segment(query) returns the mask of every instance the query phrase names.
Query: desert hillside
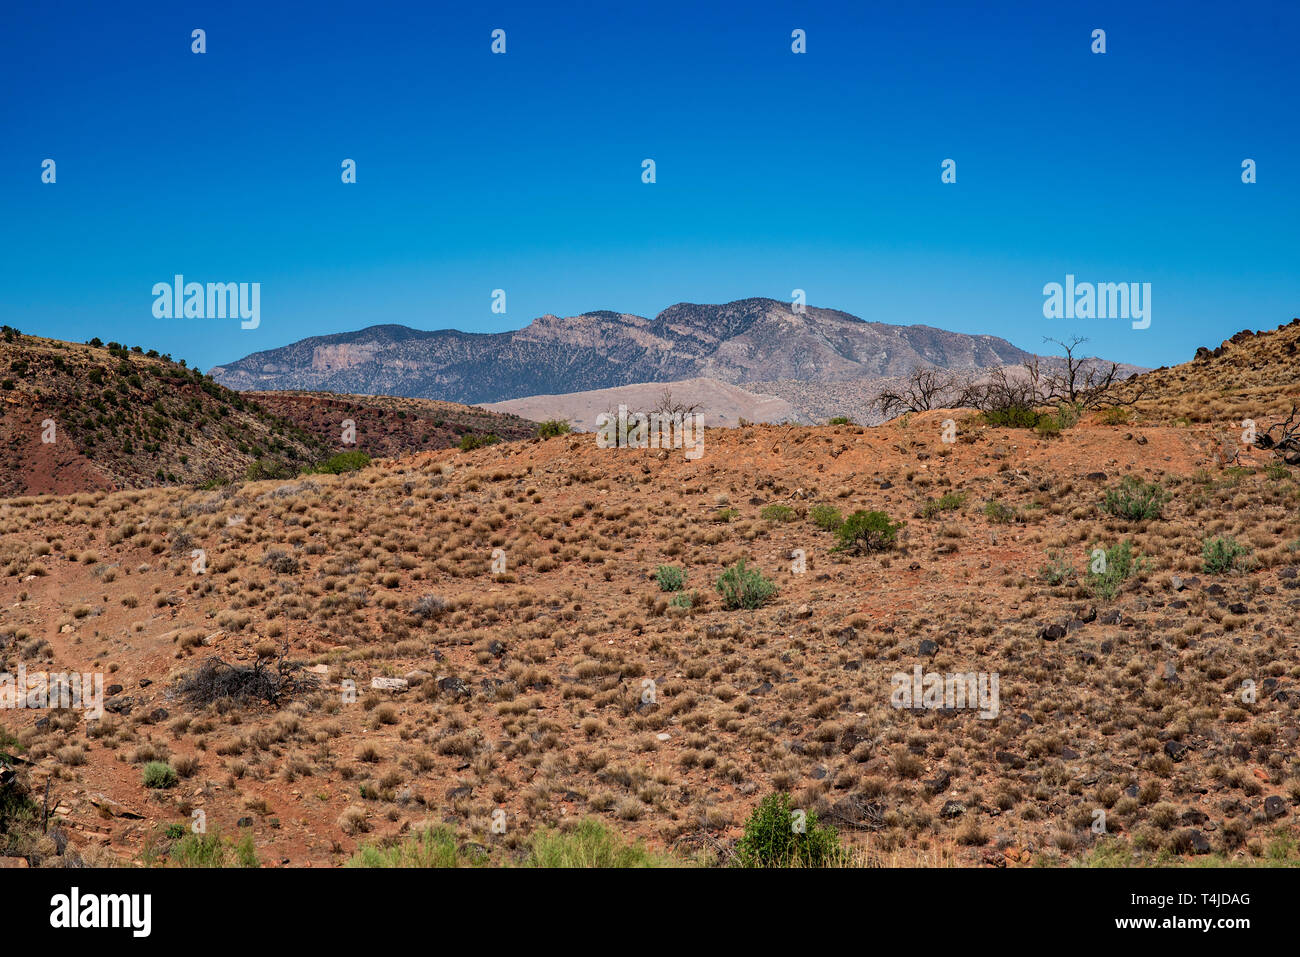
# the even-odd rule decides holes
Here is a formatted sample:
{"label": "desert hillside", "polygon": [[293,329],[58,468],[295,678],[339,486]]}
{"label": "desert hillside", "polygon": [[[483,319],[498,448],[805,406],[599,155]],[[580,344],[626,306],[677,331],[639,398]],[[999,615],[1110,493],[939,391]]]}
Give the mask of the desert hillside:
{"label": "desert hillside", "polygon": [[0,338],[0,434],[4,458],[0,463],[0,495],[141,487],[155,484],[221,481],[244,476],[250,465],[261,460],[295,472],[324,455],[326,444],[245,398],[165,356],[112,343],[77,344],[6,331]]}
{"label": "desert hillside", "polygon": [[[0,495],[59,494],[177,484],[217,484],[253,475],[293,476],[340,452],[356,450],[386,456],[457,445],[467,436],[512,439],[535,435],[536,425],[519,418],[448,403],[378,397],[288,393],[240,394],[155,351],[113,343],[80,344],[32,336],[8,328],[0,336]],[[344,422],[352,420],[356,435],[344,442]]]}
{"label": "desert hillside", "polygon": [[375,457],[396,457],[418,451],[458,446],[466,437],[511,440],[533,437],[537,431],[537,422],[503,410],[466,406],[458,403],[400,397],[300,392],[245,392],[248,399],[313,435],[320,436],[340,448],[341,428],[350,421],[355,433],[349,446]]}
{"label": "desert hillside", "polygon": [[[1300,488],[1295,470],[1259,447],[1242,448],[1225,469],[1218,426],[1187,412],[1220,401],[1224,416],[1282,404],[1286,372],[1242,363],[1286,363],[1296,326],[1231,344],[1215,357],[1152,373],[1139,406],[1092,413],[1054,429],[1005,428],[968,409],[908,414],[877,428],[768,426],[707,430],[702,458],[669,449],[598,449],[590,434],[417,454],[345,474],[232,484],[213,491],[176,487],[11,499],[0,510],[0,666],[104,672],[110,687],[103,721],[9,710],[0,720],[36,790],[48,779],[72,848],[133,862],[165,859],[194,812],[264,863],[341,865],[362,845],[398,845],[425,821],[443,822],[466,852],[508,861],[540,827],[589,816],[684,859],[726,860],[750,810],[778,790],[836,827],[866,862],[988,865],[1191,858],[1204,853],[1245,861],[1294,852],[1300,785]],[[998,676],[996,714],[961,706],[898,705],[897,676],[926,673]]]}

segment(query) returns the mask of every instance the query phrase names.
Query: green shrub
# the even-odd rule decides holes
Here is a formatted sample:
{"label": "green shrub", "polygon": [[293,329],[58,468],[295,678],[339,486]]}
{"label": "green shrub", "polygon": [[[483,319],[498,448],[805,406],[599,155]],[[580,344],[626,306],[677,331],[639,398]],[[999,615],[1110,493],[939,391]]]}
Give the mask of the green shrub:
{"label": "green shrub", "polygon": [[797,518],[797,514],[794,509],[788,506],[780,504],[773,504],[763,507],[760,512],[760,515],[764,520],[778,522],[789,522],[793,521]]}
{"label": "green shrub", "polygon": [[1119,486],[1106,492],[1102,505],[1104,511],[1113,516],[1132,521],[1155,519],[1161,516],[1162,510],[1171,495],[1156,483],[1147,483],[1135,476],[1130,475],[1123,478]]}
{"label": "green shrub", "polygon": [[655,578],[661,591],[668,592],[679,592],[683,588],[686,575],[685,571],[681,566],[661,565],[656,569]]}
{"label": "green shrub", "polygon": [[1060,429],[1069,429],[1076,425],[1082,417],[1082,409],[1079,404],[1066,402],[1059,405],[1056,414],[1052,417]]}
{"label": "green shrub", "polygon": [[949,492],[937,499],[931,499],[924,504],[920,511],[922,517],[928,519],[941,512],[955,510],[961,507],[966,497],[965,493]]}
{"label": "green shrub", "polygon": [[837,531],[838,543],[833,550],[863,553],[888,550],[896,543],[898,531],[903,527],[904,523],[893,523],[887,514],[881,511],[866,511],[858,510],[848,517]]}
{"label": "green shrub", "polygon": [[1204,574],[1224,574],[1234,569],[1240,559],[1249,554],[1249,549],[1235,541],[1231,536],[1221,537],[1216,536],[1205,540],[1203,544],[1202,556]]}
{"label": "green shrub", "polygon": [[853,421],[848,416],[837,416],[828,419],[827,424],[831,426],[835,426],[854,425]]}
{"label": "green shrub", "polygon": [[237,866],[245,868],[256,868],[261,866],[256,854],[255,842],[251,833],[246,833],[235,848]]}
{"label": "green shrub", "polygon": [[547,439],[560,436],[572,432],[572,427],[568,421],[556,419],[551,419],[539,423],[537,429],[537,436],[543,439]]}
{"label": "green shrub", "polygon": [[981,415],[988,425],[996,427],[1023,428],[1035,428],[1038,424],[1040,416],[1034,409],[1024,406],[1014,405],[1006,408],[986,411]]}
{"label": "green shrub", "polygon": [[829,531],[835,531],[844,523],[839,509],[826,505],[816,505],[811,510],[811,517],[813,521],[819,528]]}
{"label": "green shrub", "polygon": [[736,865],[742,867],[826,867],[842,863],[846,855],[834,828],[821,825],[815,812],[809,811],[801,815],[792,805],[788,794],[778,793],[767,797],[754,810],[745,824],[744,833],[736,846]]}
{"label": "green shrub", "polygon": [[[1119,591],[1123,584],[1133,573],[1142,571],[1145,566],[1145,559],[1134,557],[1131,541],[1126,540],[1105,550],[1103,556],[1096,556],[1089,564],[1089,572],[1085,582],[1095,598],[1106,600],[1113,599]],[[1097,565],[1101,565],[1101,570],[1097,570]]]}
{"label": "green shrub", "polygon": [[699,595],[695,592],[688,593],[683,591],[675,594],[669,603],[671,607],[688,609],[694,607],[699,601]]}
{"label": "green shrub", "polygon": [[485,435],[479,435],[472,433],[467,433],[461,437],[460,447],[461,451],[469,451],[499,443],[501,439],[493,433],[489,433]]}
{"label": "green shrub", "polygon": [[714,517],[717,522],[724,523],[729,523],[737,517],[739,513],[735,508],[724,508],[715,513]]}
{"label": "green shrub", "polygon": [[[40,808],[32,798],[22,777],[17,777],[7,785],[0,785],[0,856],[17,856],[26,838],[39,831],[40,823]],[[3,742],[5,734],[0,732],[0,749],[11,747]]]}
{"label": "green shrub", "polygon": [[727,568],[717,580],[716,587],[723,598],[724,607],[730,610],[741,608],[752,610],[758,608],[777,593],[777,587],[774,582],[764,577],[759,570],[747,568],[743,558],[735,564]]}
{"label": "green shrub", "polygon": [[585,818],[570,830],[559,831],[543,827],[530,838],[528,854],[521,866],[532,868],[637,868],[680,866],[680,862],[668,856],[648,851],[640,841],[630,842],[601,822]]}
{"label": "green shrub", "polygon": [[337,454],[318,464],[308,471],[313,473],[336,474],[359,470],[370,464],[371,459],[369,455],[362,451],[348,451]]}
{"label": "green shrub", "polygon": [[452,868],[464,866],[481,866],[487,862],[486,855],[472,850],[463,853],[458,847],[456,836],[450,827],[441,824],[419,828],[397,843],[389,845],[366,844],[361,846],[344,866],[352,868]]}
{"label": "green shrub", "polygon": [[984,507],[983,513],[990,522],[1001,524],[1008,524],[1021,520],[1021,515],[1016,508],[991,499]]}
{"label": "green shrub", "polygon": [[227,868],[233,866],[252,868],[259,867],[252,835],[245,833],[237,846],[222,838],[219,831],[215,829],[207,834],[187,834],[172,846],[168,855],[172,862],[187,868]]}
{"label": "green shrub", "polygon": [[[292,474],[288,467],[282,462],[274,459],[262,458],[251,463],[246,469],[246,480],[254,481],[290,478]],[[129,449],[124,445],[124,452],[131,454]]]}
{"label": "green shrub", "polygon": [[1062,430],[1063,426],[1061,422],[1057,417],[1050,415],[1041,415],[1038,420],[1035,426],[1035,430],[1038,435],[1045,438],[1051,438],[1059,436]]}
{"label": "green shrub", "polygon": [[177,772],[168,764],[160,761],[151,761],[146,764],[143,770],[143,783],[146,788],[157,789],[163,789],[172,787],[178,782]]}
{"label": "green shrub", "polygon": [[1055,550],[1048,552],[1048,563],[1039,570],[1038,578],[1050,584],[1056,586],[1074,582],[1077,578],[1078,573],[1062,552]]}

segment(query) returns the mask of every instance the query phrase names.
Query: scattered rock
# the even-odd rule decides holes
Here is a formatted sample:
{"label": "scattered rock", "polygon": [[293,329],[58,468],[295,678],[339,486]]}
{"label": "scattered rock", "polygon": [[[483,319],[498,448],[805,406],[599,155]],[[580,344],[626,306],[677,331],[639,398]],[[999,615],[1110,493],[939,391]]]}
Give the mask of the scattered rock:
{"label": "scattered rock", "polygon": [[1209,853],[1210,849],[1210,843],[1208,839],[1200,829],[1190,829],[1185,836],[1187,845],[1192,852],[1199,855]]}

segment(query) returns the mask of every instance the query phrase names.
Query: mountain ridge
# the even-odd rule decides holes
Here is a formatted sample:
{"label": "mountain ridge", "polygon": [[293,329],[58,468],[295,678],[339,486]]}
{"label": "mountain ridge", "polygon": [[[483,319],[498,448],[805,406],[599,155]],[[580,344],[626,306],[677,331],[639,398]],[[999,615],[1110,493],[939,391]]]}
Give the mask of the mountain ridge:
{"label": "mountain ridge", "polygon": [[517,331],[473,333],[450,329],[424,331],[393,323],[374,324],[355,331],[309,337],[278,348],[256,352],[209,370],[214,380],[240,391],[301,390],[400,395],[477,404],[538,395],[572,393],[577,385],[587,390],[704,377],[732,384],[794,378],[821,382],[904,374],[920,364],[970,371],[1026,361],[1034,355],[999,337],[952,332],[924,324],[905,326],[866,320],[843,311],[812,306],[797,311],[790,303],[759,297],[718,304],[677,302],[651,317],[600,309],[568,318],[545,313]]}

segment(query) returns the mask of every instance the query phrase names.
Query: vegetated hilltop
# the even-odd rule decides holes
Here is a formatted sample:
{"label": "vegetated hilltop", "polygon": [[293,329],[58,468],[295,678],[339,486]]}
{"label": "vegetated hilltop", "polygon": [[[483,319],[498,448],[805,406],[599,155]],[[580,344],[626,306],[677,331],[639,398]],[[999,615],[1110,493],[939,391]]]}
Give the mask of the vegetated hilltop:
{"label": "vegetated hilltop", "polygon": [[975,369],[1027,360],[1031,355],[999,338],[954,333],[926,326],[904,326],[865,321],[847,313],[810,306],[796,313],[790,303],[757,297],[718,305],[678,303],[652,319],[605,310],[568,318],[544,315],[518,331],[476,335],[452,330],[420,331],[397,325],[380,325],[354,332],[308,338],[284,347],[260,352],[210,370],[216,381],[241,390],[323,389],[334,392],[417,396],[475,403],[572,392],[576,383],[594,389],[705,377],[733,384],[791,378],[811,382],[900,374],[921,363],[956,369]]}
{"label": "vegetated hilltop", "polygon": [[261,459],[273,460],[291,473],[319,459],[327,451],[324,442],[268,412],[249,399],[156,352],[109,343],[77,344],[21,334],[7,326],[0,339],[0,496],[116,488],[136,488],[159,483],[194,483],[243,477],[249,466]]}
{"label": "vegetated hilltop", "polygon": [[1215,422],[1238,429],[1243,419],[1255,420],[1261,431],[1272,423],[1284,419],[1295,403],[1300,402],[1300,318],[1268,332],[1240,331],[1215,348],[1199,347],[1193,360],[1171,367],[1152,370],[1129,381],[1128,394],[1142,394],[1135,405],[1146,415],[1158,417],[1163,421]]}
{"label": "vegetated hilltop", "polygon": [[[11,329],[0,335],[0,496],[144,487],[149,485],[218,483],[248,476],[292,476],[339,452],[360,451],[378,457],[457,445],[466,438],[512,440],[536,435],[536,424],[515,416],[436,401],[313,393],[237,393],[155,351],[113,343],[84,345],[24,335]],[[343,421],[351,419],[356,434],[345,438]]]}
{"label": "vegetated hilltop", "polygon": [[[1185,862],[1209,853],[1230,861],[1296,864],[1300,790],[1300,487],[1295,470],[1260,448],[1223,469],[1212,424],[1165,420],[1158,393],[1151,408],[1107,408],[1077,416],[932,409],[876,426],[710,428],[698,460],[675,450],[599,448],[591,434],[424,453],[343,474],[227,485],[33,498],[0,514],[0,666],[106,673],[109,714],[91,729],[77,713],[0,712],[36,794],[49,778],[70,851],[147,862],[221,859],[326,864],[428,855],[424,824],[444,827],[445,863],[481,854],[514,861],[537,835],[585,817],[683,859],[746,860],[745,824],[764,798],[777,793],[836,828],[858,863],[1020,866],[1031,863]],[[983,718],[968,699],[900,700],[915,674],[999,679],[996,713]],[[1201,395],[1227,387],[1236,373],[1228,364],[1201,369]],[[200,798],[210,833],[200,850],[186,828]],[[58,850],[42,844],[27,855],[50,863]]]}
{"label": "vegetated hilltop", "polygon": [[249,399],[307,432],[340,447],[345,421],[351,421],[355,429],[355,442],[346,446],[376,457],[396,457],[417,451],[452,447],[460,444],[465,436],[478,437],[495,436],[503,441],[530,438],[537,434],[537,423],[513,414],[436,400],[310,392],[257,392],[243,394]]}

